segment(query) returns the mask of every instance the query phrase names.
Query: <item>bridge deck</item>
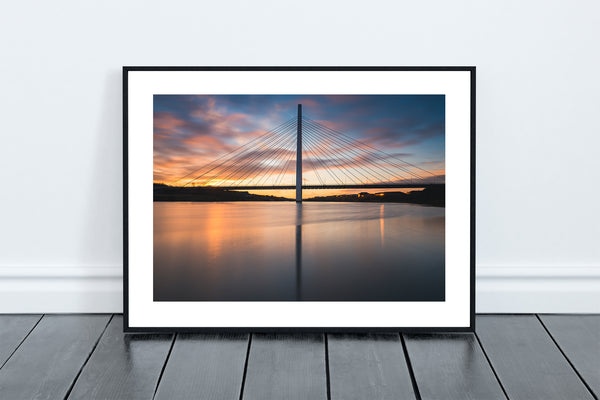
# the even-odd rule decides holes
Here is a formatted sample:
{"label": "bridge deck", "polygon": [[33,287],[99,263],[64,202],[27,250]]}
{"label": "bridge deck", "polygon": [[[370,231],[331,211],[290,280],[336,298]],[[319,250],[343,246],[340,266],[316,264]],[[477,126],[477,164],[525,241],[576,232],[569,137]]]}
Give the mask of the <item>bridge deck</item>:
{"label": "bridge deck", "polygon": [[[442,187],[446,184],[429,183],[431,184],[358,184],[336,185],[303,185],[301,189],[375,189],[398,188],[419,188],[438,187]],[[280,186],[213,186],[213,188],[228,190],[288,190],[296,189],[296,185],[288,185],[284,186],[278,185]]]}

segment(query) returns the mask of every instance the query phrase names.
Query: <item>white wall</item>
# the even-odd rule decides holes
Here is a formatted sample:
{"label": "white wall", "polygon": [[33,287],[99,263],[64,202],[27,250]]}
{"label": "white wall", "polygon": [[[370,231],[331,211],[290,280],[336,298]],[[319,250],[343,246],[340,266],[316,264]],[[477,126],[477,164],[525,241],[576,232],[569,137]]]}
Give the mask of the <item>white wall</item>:
{"label": "white wall", "polygon": [[600,186],[600,82],[599,73],[600,3],[596,1],[353,1],[182,1],[108,1],[5,1],[0,7],[0,183],[0,311],[117,311],[121,309],[120,285],[122,244],[121,203],[121,65],[477,65],[477,220],[478,310],[523,312],[600,311]]}

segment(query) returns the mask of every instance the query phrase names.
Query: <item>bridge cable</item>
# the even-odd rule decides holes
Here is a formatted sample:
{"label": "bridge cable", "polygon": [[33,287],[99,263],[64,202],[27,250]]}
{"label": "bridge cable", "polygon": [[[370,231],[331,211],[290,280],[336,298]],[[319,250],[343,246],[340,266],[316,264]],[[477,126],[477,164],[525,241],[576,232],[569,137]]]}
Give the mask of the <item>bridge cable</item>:
{"label": "bridge cable", "polygon": [[361,153],[351,148],[347,145],[343,143],[339,143],[335,137],[328,137],[324,131],[322,136],[326,136],[329,140],[333,141],[334,146],[335,144],[334,150],[353,154],[356,158],[363,161],[359,161],[359,165],[365,165],[368,170],[382,178],[384,182],[388,180],[388,175],[393,181],[398,175],[401,179],[405,179],[399,171],[394,171],[385,166],[379,165],[375,163],[369,163],[366,158],[370,158],[370,153]]}
{"label": "bridge cable", "polygon": [[339,131],[322,124],[311,119],[307,117],[308,121],[314,124],[322,127],[327,130],[337,133],[351,142],[358,143],[375,151],[383,154],[390,158],[394,158],[396,160],[413,167],[418,169],[431,175],[435,175],[429,171],[408,162],[376,148],[365,143],[357,139],[351,137]]}
{"label": "bridge cable", "polygon": [[276,172],[278,172],[282,162],[287,159],[288,155],[294,153],[292,147],[295,140],[293,134],[285,145],[286,146],[281,147],[275,152],[276,156],[274,160],[271,161],[271,165],[267,171],[264,175],[264,177],[257,181],[256,185],[260,185],[264,183],[268,183],[270,179],[273,175],[277,176]]}
{"label": "bridge cable", "polygon": [[279,129],[283,126],[293,121],[293,119],[290,119],[281,124],[274,128],[255,138],[251,140],[247,143],[240,147],[237,147],[236,149],[224,154],[216,159],[207,164],[204,165],[200,168],[194,170],[172,183],[174,184],[199,171],[224,158],[224,157],[231,156],[235,153],[239,151],[244,149],[245,147],[250,145],[254,142],[256,142],[262,139],[271,134],[275,131]]}
{"label": "bridge cable", "polygon": [[[390,164],[397,168],[402,170],[407,173],[419,179],[423,179],[421,176],[411,171],[407,168],[403,166],[396,165],[378,155],[374,153],[369,152],[362,148],[358,148],[358,150],[351,146],[355,146],[358,144],[363,144],[357,140],[350,140],[343,138],[341,138],[336,135],[326,131],[320,130],[322,134],[329,137],[337,143],[343,148],[348,151],[354,152],[356,154],[361,154],[357,151],[363,151],[367,156],[371,155],[386,163]],[[392,172],[389,168],[383,166],[379,166],[379,168],[385,169],[393,176],[399,172]],[[381,152],[389,157],[391,156],[387,153]]]}
{"label": "bridge cable", "polygon": [[[275,138],[268,143],[266,143],[260,148],[247,155],[243,160],[233,160],[232,165],[227,168],[225,172],[232,171],[223,179],[219,185],[224,186],[228,186],[225,184],[228,180],[233,179],[237,181],[236,185],[240,185],[244,181],[254,172],[263,166],[260,162],[263,156],[267,155],[272,149],[272,145],[278,145],[287,138],[288,131],[281,132],[281,135]],[[255,177],[249,178],[254,179]]]}
{"label": "bridge cable", "polygon": [[272,162],[270,166],[261,179],[255,184],[259,186],[264,182],[268,182],[268,179],[271,177],[275,170],[275,167],[278,167],[282,161],[286,158],[289,153],[287,152],[293,152],[290,147],[293,146],[295,137],[292,134],[285,143],[284,147],[280,147],[275,151],[276,157]]}
{"label": "bridge cable", "polygon": [[[364,166],[364,168],[361,167],[360,169],[365,169],[369,171],[373,174],[378,176],[379,178],[383,178],[381,182],[386,182],[388,174],[392,176],[392,179],[395,175],[394,171],[391,174],[385,173],[385,169],[380,166],[372,167],[370,163],[366,160],[364,156],[359,153],[355,152],[351,149],[344,146],[340,146],[339,144],[335,143],[338,146],[333,148],[332,150],[337,152],[341,149],[345,153],[349,153],[354,154],[355,158],[357,166]],[[377,169],[384,171],[383,173]],[[318,130],[314,132],[319,133]]]}
{"label": "bridge cable", "polygon": [[[312,154],[313,154],[313,150],[311,148],[310,144],[307,139],[306,141],[302,141],[308,145],[303,149],[303,155],[305,152],[305,148],[306,150],[307,157],[305,160],[308,164],[309,163],[313,173],[315,174],[320,185],[323,186],[325,185],[323,180],[321,178],[320,174],[318,173],[319,165],[317,165],[319,161],[318,157],[314,157],[314,159],[307,155]],[[306,135],[303,139],[308,137]],[[304,165],[304,161],[303,162],[303,167]]]}
{"label": "bridge cable", "polygon": [[[337,168],[352,175],[355,178],[360,180],[360,182],[364,184],[365,182],[355,175],[352,171],[353,170],[359,175],[363,175],[366,179],[368,183],[370,177],[364,172],[362,168],[359,168],[361,163],[357,163],[353,158],[347,157],[339,157],[336,160],[338,164]],[[345,169],[341,167],[345,164],[349,164],[352,166]],[[339,165],[341,159],[342,165]]]}
{"label": "bridge cable", "polygon": [[[331,159],[327,156],[327,154],[322,152],[322,151],[319,147],[315,147],[315,149],[314,150],[317,156],[321,156],[324,158],[316,157],[328,173],[333,177],[334,181],[342,185],[345,183],[331,170],[334,168],[329,168],[325,160]],[[309,136],[308,135],[307,140],[307,141],[312,144],[312,140],[314,140]]]}
{"label": "bridge cable", "polygon": [[[279,145],[282,141],[286,139],[285,135],[289,134],[292,131],[288,128],[286,131],[282,132],[280,136],[272,140],[264,145],[262,150],[258,150],[253,154],[249,155],[248,159],[242,164],[238,166],[224,179],[220,182],[226,182],[230,178],[236,179],[241,182],[246,179],[249,174],[257,170],[261,166],[260,163],[256,163],[256,166],[252,166],[256,160],[260,160],[262,156],[269,152],[274,145]],[[243,174],[240,176],[235,176],[239,171]]]}
{"label": "bridge cable", "polygon": [[[327,157],[327,155],[323,154],[319,148],[315,144],[312,139],[310,135],[306,135],[306,142],[312,147],[311,151],[314,155],[314,159],[321,167],[323,169],[333,178],[335,183],[343,184],[343,182],[327,165],[324,161]],[[320,157],[323,156],[324,158]]]}
{"label": "bridge cable", "polygon": [[376,152],[384,154],[386,157],[394,159],[426,173],[433,176],[437,176],[431,172],[399,158],[392,155],[376,148],[365,143],[361,141],[350,137],[339,131],[332,128],[326,126],[311,119],[306,117],[308,122],[316,125],[320,126],[329,131],[334,132],[340,135],[347,140],[351,142],[358,143],[375,151]]}
{"label": "bridge cable", "polygon": [[[269,136],[273,136],[277,134],[277,132],[286,127],[295,121],[289,120],[275,128],[243,145],[232,152],[230,152],[220,157],[217,160],[223,159],[225,156],[229,156],[224,161],[217,165],[211,168],[195,178],[187,182],[184,187],[218,168],[222,167],[225,164],[233,159],[233,158],[238,157],[252,149],[261,146],[262,141],[258,141],[255,139],[264,139],[269,140]],[[199,171],[207,167],[214,162],[212,162],[199,169],[194,171],[195,172]],[[233,154],[241,150],[240,154]]]}
{"label": "bridge cable", "polygon": [[[293,140],[291,133],[293,131],[285,131],[278,140],[274,142],[268,147],[261,151],[256,153],[253,158],[246,163],[241,170],[241,175],[237,177],[233,177],[233,179],[237,179],[238,183],[233,186],[247,186],[256,179],[263,179],[254,175],[256,172],[265,167],[263,160],[269,153],[273,153],[273,148],[279,148],[279,150],[275,150],[275,152],[279,152],[281,145],[286,144],[291,140]],[[243,185],[241,183],[249,179],[250,180]]]}
{"label": "bridge cable", "polygon": [[289,165],[291,161],[294,156],[294,152],[292,151],[290,155],[287,158],[285,163],[284,164],[281,172],[276,179],[275,184],[278,185],[280,184],[288,169],[288,165]]}
{"label": "bridge cable", "polygon": [[[253,162],[254,159],[258,157],[258,154],[262,154],[263,150],[268,148],[273,143],[278,141],[281,137],[280,135],[288,131],[294,123],[293,122],[285,127],[277,131],[266,140],[257,146],[254,146],[243,154],[229,160],[229,164],[223,169],[219,171],[219,175],[224,175],[232,171],[232,172],[223,179],[219,179],[221,182],[217,187],[239,171],[244,169]],[[205,183],[205,185],[211,184],[209,183],[216,178],[212,178]]]}
{"label": "bridge cable", "polygon": [[[248,153],[243,155],[241,154],[233,159],[227,160],[234,163],[226,166],[225,169],[219,171],[219,174],[226,174],[229,170],[234,169],[233,175],[241,168],[245,168],[246,165],[256,158],[256,154],[262,151],[262,149],[267,148],[271,143],[279,140],[282,136],[278,136],[279,133],[287,131],[291,125],[287,125],[283,130],[276,132],[264,142],[257,146],[252,147],[251,151],[246,151],[243,153]],[[207,185],[216,178],[212,178],[203,186],[207,186]],[[227,180],[232,175],[230,174],[224,180],[220,180],[223,182]],[[246,164],[239,164],[239,162],[243,162]],[[238,160],[241,158],[243,161]]]}
{"label": "bridge cable", "polygon": [[[336,163],[333,165],[329,164],[332,168],[342,172],[342,173],[347,179],[350,175],[351,179],[355,179],[361,183],[362,184],[364,184],[364,182],[359,176],[355,175],[352,171],[353,168],[342,168],[342,166],[348,162],[343,159],[343,158],[337,157],[339,158],[330,158],[330,160],[332,160]],[[326,153],[326,150],[320,150],[324,153]]]}
{"label": "bridge cable", "polygon": [[[364,149],[359,148],[359,150],[363,152],[368,157],[372,156],[405,172],[420,180],[424,179],[423,177],[413,172],[407,168],[403,166],[392,163],[388,160],[384,159],[380,156],[374,153],[368,151]],[[324,131],[321,131],[322,134],[329,137],[333,140],[346,151],[354,152],[356,154],[360,157],[362,157],[358,151],[350,147],[356,145],[358,141],[351,142],[347,140],[343,141],[339,145],[341,139],[335,135]],[[391,171],[389,168],[384,165],[378,165],[378,169],[379,168],[386,171],[393,177],[397,176],[398,172]],[[407,180],[400,174],[399,177],[403,180]]]}

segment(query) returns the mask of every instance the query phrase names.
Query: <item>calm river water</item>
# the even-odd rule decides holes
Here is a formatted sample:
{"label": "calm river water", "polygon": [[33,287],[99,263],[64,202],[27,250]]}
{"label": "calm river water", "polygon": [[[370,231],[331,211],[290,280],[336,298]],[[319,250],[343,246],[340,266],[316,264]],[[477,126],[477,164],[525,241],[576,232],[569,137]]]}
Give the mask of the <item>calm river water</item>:
{"label": "calm river water", "polygon": [[333,203],[305,202],[299,206],[293,202],[226,202],[204,203],[154,202],[154,301],[444,301],[445,208],[393,203]]}

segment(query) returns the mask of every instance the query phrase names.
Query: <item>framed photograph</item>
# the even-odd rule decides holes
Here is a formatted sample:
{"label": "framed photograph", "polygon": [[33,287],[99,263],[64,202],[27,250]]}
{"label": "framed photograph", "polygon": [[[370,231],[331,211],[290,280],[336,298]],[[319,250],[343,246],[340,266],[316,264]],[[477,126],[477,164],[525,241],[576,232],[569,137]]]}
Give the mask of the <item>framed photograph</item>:
{"label": "framed photograph", "polygon": [[467,331],[474,329],[475,191],[475,67],[123,67],[124,177],[124,318],[126,331]]}

